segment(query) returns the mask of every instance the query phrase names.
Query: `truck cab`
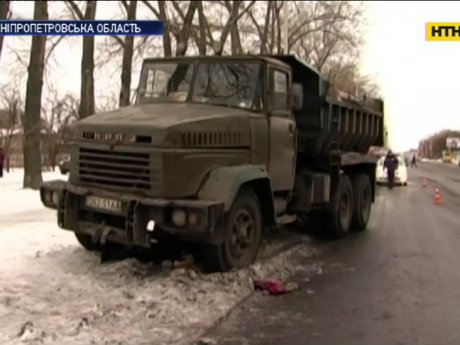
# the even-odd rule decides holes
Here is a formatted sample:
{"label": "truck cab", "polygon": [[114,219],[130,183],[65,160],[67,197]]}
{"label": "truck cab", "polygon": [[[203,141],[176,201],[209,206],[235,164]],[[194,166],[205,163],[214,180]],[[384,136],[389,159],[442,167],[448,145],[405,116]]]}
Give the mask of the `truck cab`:
{"label": "truck cab", "polygon": [[[78,241],[88,250],[101,250],[110,243],[151,249],[163,236],[174,235],[188,241],[200,242],[207,266],[211,269],[223,271],[248,266],[255,260],[264,229],[276,226],[282,215],[309,212],[312,206],[328,205],[331,185],[338,178],[331,171],[329,162],[324,170],[322,147],[329,141],[329,135],[323,135],[307,121],[310,131],[299,129],[296,112],[303,112],[307,120],[323,118],[322,105],[315,96],[322,84],[320,78],[302,80],[301,72],[294,70],[287,60],[267,56],[150,58],[143,62],[135,105],[97,114],[81,120],[74,127],[69,150],[71,157],[69,182],[51,181],[43,184],[40,190],[43,205],[57,210],[58,223],[61,228],[75,232]],[[355,145],[366,145],[370,138],[362,128],[361,138]],[[293,200],[300,207],[288,209]],[[321,138],[319,147],[315,140]],[[309,174],[308,169],[318,170]]]}

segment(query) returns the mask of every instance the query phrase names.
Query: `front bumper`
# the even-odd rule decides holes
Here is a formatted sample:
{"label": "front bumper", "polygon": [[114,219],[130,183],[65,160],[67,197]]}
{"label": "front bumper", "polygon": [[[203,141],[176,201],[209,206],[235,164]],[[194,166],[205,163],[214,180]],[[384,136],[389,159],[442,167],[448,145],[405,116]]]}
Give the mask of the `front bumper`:
{"label": "front bumper", "polygon": [[[61,180],[44,182],[41,186],[40,191],[41,200],[45,207],[57,210],[58,224],[60,228],[93,236],[93,241],[100,242],[110,241],[127,245],[150,247],[154,235],[157,228],[168,233],[175,234],[191,240],[210,241],[223,214],[223,203],[215,201],[195,200],[169,200],[144,197],[132,194],[110,192],[105,190],[77,186]],[[185,215],[185,224],[181,226],[175,226],[172,217],[174,210],[182,210]],[[94,207],[94,203],[89,207],[86,201],[89,195],[105,202],[101,202]],[[152,220],[155,225],[153,229],[151,228]]]}

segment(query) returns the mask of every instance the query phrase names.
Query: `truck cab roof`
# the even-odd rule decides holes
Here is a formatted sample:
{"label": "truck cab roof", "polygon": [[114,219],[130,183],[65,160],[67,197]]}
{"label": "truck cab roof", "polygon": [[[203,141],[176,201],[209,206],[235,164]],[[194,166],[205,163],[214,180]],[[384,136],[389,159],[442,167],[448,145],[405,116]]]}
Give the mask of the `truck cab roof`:
{"label": "truck cab roof", "polygon": [[257,60],[284,68],[291,68],[295,72],[305,75],[305,73],[311,76],[315,76],[321,79],[321,74],[315,68],[304,61],[293,55],[249,55],[215,56],[205,56],[200,55],[196,56],[188,56],[168,57],[148,58],[144,59],[144,63],[166,61],[209,61],[216,60],[214,61],[233,60],[238,61]]}
{"label": "truck cab roof", "polygon": [[240,61],[257,60],[266,62],[271,64],[278,65],[281,67],[288,68],[291,66],[274,56],[252,55],[242,55],[222,56],[218,56],[214,55],[204,56],[199,55],[197,56],[190,56],[168,57],[148,58],[144,59],[145,63],[151,62],[168,61],[211,61],[215,60],[216,61],[231,60]]}

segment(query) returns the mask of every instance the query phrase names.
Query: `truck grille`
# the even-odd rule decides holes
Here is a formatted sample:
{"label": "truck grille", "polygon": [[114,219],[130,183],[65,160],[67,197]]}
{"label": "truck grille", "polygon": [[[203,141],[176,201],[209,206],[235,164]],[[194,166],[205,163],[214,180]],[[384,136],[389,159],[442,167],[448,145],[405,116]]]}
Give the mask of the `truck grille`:
{"label": "truck grille", "polygon": [[151,189],[152,185],[152,180],[149,158],[149,154],[145,153],[117,152],[97,149],[79,148],[79,174],[80,182],[87,184],[119,188],[125,188],[143,190]]}

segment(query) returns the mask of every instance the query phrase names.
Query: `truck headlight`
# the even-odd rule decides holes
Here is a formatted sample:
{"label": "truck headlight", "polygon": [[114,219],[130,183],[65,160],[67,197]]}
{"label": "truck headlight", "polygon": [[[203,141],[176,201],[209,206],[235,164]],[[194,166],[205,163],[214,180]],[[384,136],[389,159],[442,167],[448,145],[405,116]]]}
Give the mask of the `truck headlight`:
{"label": "truck headlight", "polygon": [[45,191],[44,196],[43,194],[45,204],[46,204],[52,207],[57,206],[58,206],[59,202],[59,195],[57,192],[51,191]]}
{"label": "truck headlight", "polygon": [[175,226],[180,227],[184,226],[186,223],[187,217],[186,212],[180,209],[175,209],[172,213],[171,218],[172,222]]}

